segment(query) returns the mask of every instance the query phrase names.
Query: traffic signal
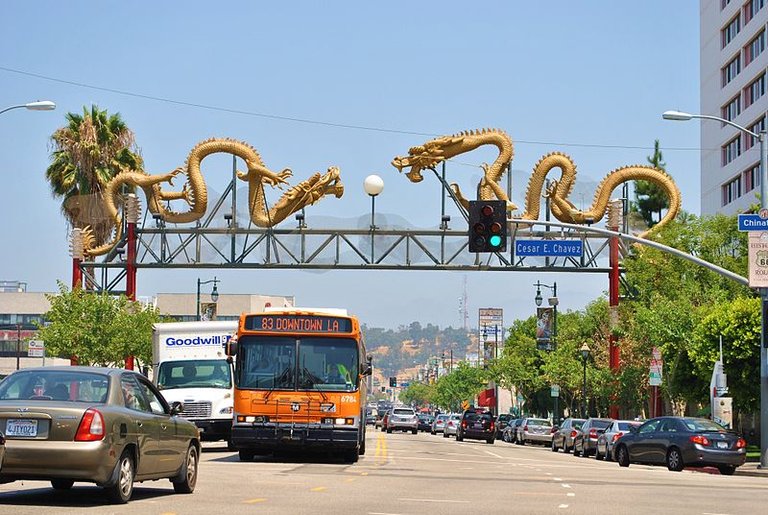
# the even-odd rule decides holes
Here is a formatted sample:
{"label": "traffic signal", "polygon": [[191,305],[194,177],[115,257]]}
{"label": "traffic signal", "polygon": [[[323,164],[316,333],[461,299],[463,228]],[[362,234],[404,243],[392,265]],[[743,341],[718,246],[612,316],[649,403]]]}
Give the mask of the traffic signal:
{"label": "traffic signal", "polygon": [[469,201],[469,252],[497,252],[506,250],[507,238],[506,202],[501,200],[480,200],[476,201]]}
{"label": "traffic signal", "polygon": [[396,387],[397,385],[397,381],[396,377],[389,377],[389,386],[392,387]]}

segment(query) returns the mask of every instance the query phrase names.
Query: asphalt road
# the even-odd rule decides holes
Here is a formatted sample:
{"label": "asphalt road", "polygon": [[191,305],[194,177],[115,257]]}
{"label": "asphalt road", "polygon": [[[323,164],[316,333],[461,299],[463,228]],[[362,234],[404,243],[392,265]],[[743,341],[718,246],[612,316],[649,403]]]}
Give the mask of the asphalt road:
{"label": "asphalt road", "polygon": [[367,454],[354,466],[328,456],[261,457],[252,462],[240,462],[237,455],[216,444],[206,444],[196,491],[190,495],[175,494],[168,481],[138,484],[131,502],[123,506],[106,505],[97,487],[77,483],[71,491],[55,492],[46,482],[22,482],[0,485],[0,513],[27,514],[54,513],[59,514],[92,513],[189,514],[226,515],[239,513],[404,515],[409,514],[528,514],[545,513],[582,514],[663,513],[708,515],[762,513],[768,505],[768,477],[725,476],[694,471],[670,472],[665,468],[634,465],[624,470],[616,464],[551,452],[549,448],[469,441],[462,442],[422,433],[417,435],[368,431]]}

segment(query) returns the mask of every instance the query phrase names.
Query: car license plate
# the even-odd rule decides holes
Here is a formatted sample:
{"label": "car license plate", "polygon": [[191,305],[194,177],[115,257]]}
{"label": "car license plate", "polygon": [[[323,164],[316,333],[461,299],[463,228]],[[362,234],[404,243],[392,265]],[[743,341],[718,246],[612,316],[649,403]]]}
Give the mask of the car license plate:
{"label": "car license plate", "polygon": [[6,426],[6,436],[36,437],[37,435],[38,425],[37,420],[30,420],[14,419],[12,420],[8,420]]}
{"label": "car license plate", "polygon": [[728,442],[717,442],[717,447],[720,449],[726,449],[729,447]]}

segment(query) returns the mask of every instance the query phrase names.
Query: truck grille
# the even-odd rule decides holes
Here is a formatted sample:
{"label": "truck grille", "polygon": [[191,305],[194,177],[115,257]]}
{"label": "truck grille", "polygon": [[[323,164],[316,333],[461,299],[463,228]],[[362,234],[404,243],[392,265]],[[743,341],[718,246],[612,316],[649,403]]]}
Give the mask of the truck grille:
{"label": "truck grille", "polygon": [[202,402],[190,402],[184,403],[184,408],[181,416],[185,418],[206,418],[211,416],[211,412],[212,410],[210,401],[204,401]]}

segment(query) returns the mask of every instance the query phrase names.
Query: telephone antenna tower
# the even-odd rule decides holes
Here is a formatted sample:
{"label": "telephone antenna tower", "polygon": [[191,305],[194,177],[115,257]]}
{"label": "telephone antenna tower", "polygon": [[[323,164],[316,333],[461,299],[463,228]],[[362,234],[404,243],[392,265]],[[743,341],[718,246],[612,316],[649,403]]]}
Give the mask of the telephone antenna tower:
{"label": "telephone antenna tower", "polygon": [[459,309],[462,319],[464,331],[469,331],[468,299],[467,290],[467,278],[464,274],[463,281],[463,288],[462,297],[460,297],[459,302],[460,306]]}

